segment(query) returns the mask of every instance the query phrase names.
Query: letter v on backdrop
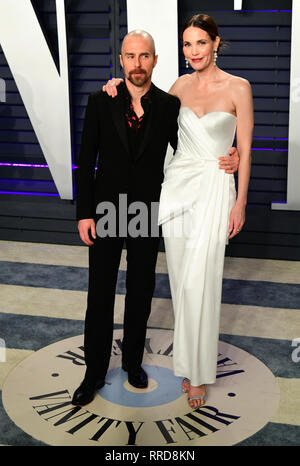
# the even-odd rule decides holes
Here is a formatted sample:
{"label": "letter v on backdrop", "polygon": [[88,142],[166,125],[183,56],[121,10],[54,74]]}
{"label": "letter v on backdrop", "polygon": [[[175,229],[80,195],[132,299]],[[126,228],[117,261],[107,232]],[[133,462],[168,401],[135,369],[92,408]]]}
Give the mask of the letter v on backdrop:
{"label": "letter v on backdrop", "polygon": [[56,0],[57,24],[59,56],[59,73],[56,67],[32,5],[29,0],[0,0],[0,43],[30,119],[60,196],[63,199],[73,199],[72,170],[70,118],[68,67],[64,0]]}
{"label": "letter v on backdrop", "polygon": [[242,0],[234,0],[234,10],[241,10],[242,8],[242,2],[243,4]]}

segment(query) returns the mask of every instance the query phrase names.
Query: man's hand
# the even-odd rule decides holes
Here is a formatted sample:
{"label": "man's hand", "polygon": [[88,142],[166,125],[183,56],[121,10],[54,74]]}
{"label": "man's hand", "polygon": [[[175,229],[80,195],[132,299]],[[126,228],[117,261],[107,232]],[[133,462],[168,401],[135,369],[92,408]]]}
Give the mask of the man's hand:
{"label": "man's hand", "polygon": [[78,221],[78,228],[81,240],[86,244],[90,246],[94,244],[91,240],[89,234],[90,231],[91,233],[92,238],[96,239],[96,230],[95,223],[94,219],[83,219]]}
{"label": "man's hand", "polygon": [[102,90],[108,94],[109,96],[114,97],[118,95],[117,86],[124,80],[121,78],[113,78],[107,82],[107,84],[102,87]]}
{"label": "man's hand", "polygon": [[219,157],[219,168],[225,170],[225,173],[229,174],[233,174],[234,173],[238,170],[239,166],[239,155],[237,149],[233,146],[229,151],[229,156]]}

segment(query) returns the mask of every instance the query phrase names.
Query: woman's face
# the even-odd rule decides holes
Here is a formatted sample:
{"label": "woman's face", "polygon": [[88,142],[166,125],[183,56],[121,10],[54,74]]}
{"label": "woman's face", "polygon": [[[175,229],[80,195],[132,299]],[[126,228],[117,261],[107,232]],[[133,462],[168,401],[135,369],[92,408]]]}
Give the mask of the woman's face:
{"label": "woman's face", "polygon": [[215,63],[214,62],[214,51],[217,50],[220,42],[220,38],[221,37],[217,36],[214,42],[207,32],[200,28],[191,26],[184,31],[183,36],[183,52],[188,61],[192,67],[196,71],[200,71]]}

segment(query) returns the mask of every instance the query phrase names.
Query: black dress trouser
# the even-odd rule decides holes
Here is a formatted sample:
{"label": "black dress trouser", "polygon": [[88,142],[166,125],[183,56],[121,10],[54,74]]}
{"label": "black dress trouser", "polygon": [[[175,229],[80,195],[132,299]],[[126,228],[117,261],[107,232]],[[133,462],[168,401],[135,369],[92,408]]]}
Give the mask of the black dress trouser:
{"label": "black dress trouser", "polygon": [[[125,238],[113,237],[100,238],[97,236],[93,246],[89,246],[89,279],[87,308],[85,322],[84,348],[85,348],[86,377],[95,380],[104,379],[108,369],[112,347],[114,316],[114,304],[119,265]],[[151,311],[151,303],[155,285],[155,272],[159,242],[159,237],[126,237],[125,241],[127,252],[126,290],[124,320],[124,330],[122,346],[122,363],[132,370],[136,369],[142,364],[148,319]]]}

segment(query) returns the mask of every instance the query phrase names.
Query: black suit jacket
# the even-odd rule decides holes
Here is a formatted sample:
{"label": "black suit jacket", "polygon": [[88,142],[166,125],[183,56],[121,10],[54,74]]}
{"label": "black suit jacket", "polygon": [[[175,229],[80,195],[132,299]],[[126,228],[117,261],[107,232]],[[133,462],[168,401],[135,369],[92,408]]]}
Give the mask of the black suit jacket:
{"label": "black suit jacket", "polygon": [[[138,152],[133,159],[130,153],[127,138],[126,122],[124,114],[124,100],[125,84],[121,84],[118,88],[118,96],[113,99],[101,91],[93,93],[89,96],[84,122],[77,174],[77,220],[88,218],[95,218],[97,204],[102,201],[109,201],[118,206],[120,193],[127,193],[131,201],[154,202],[159,200],[163,175],[164,159],[169,142],[175,150],[177,143],[177,121],[180,105],[179,99],[159,89],[152,84],[151,97],[151,109],[144,135]],[[94,170],[97,161],[97,171]]]}

